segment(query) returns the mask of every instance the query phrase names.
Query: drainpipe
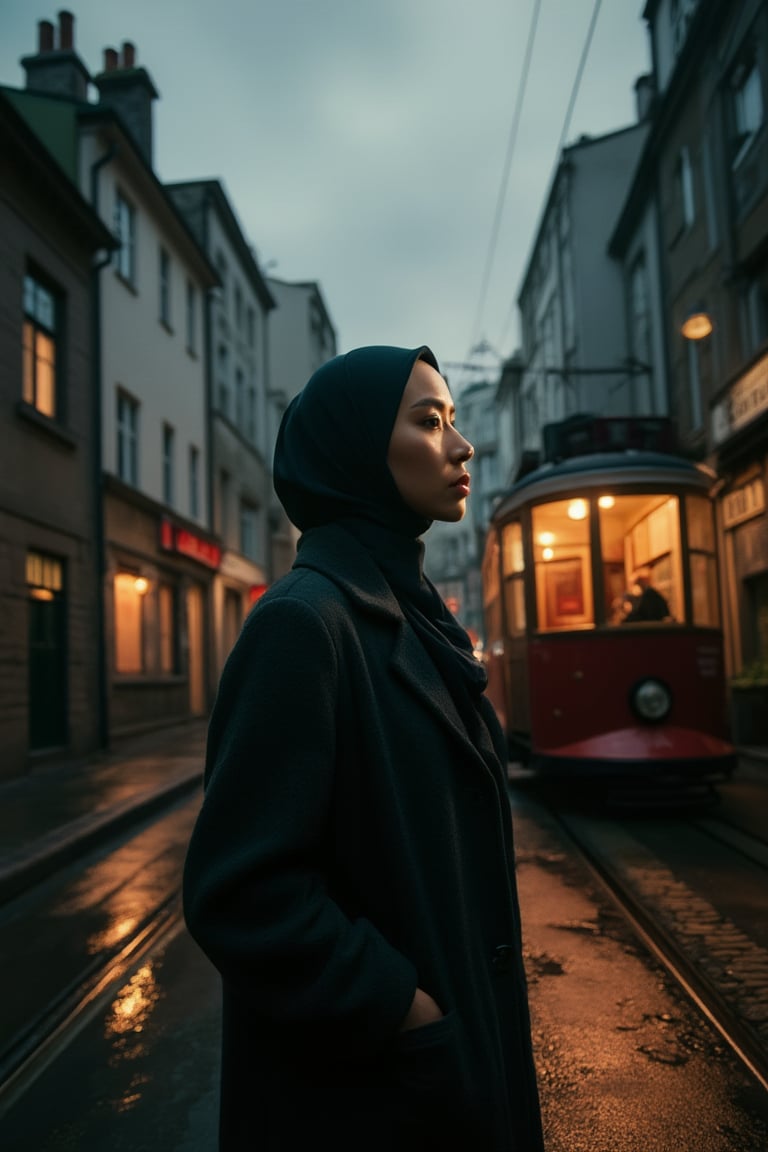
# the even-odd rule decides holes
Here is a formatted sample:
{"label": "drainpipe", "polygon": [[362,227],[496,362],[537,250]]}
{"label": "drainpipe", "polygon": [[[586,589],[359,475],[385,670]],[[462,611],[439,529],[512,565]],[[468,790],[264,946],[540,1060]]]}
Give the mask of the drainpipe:
{"label": "drainpipe", "polygon": [[[100,273],[112,260],[111,252],[96,261],[91,268],[91,342],[93,399],[92,410],[94,529],[98,589],[96,609],[97,708],[99,744],[105,750],[109,745],[109,704],[107,688],[106,618],[105,607],[105,578],[106,572],[102,459],[102,363]],[[99,172],[119,151],[114,143],[91,165],[90,174],[91,205],[99,216]]]}

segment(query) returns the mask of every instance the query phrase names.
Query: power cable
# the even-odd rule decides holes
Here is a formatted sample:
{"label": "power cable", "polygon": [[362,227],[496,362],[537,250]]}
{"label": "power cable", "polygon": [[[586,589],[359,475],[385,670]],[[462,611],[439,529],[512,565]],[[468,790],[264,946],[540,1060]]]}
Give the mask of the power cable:
{"label": "power cable", "polygon": [[513,157],[515,150],[518,132],[532,56],[541,5],[541,0],[535,0],[521,74],[517,92],[495,212],[485,264],[479,299],[472,330],[474,337],[470,345],[469,356],[477,343],[480,335],[480,326],[485,306],[492,268],[497,248],[498,238]]}
{"label": "power cable", "polygon": [[[555,158],[549,185],[551,186],[558,168],[564,144],[568,134],[584,70],[591,46],[594,32],[601,6],[603,0],[595,0],[585,40],[572,87],[566,112],[555,154]],[[502,331],[501,337],[496,346],[502,347],[517,306],[517,299],[513,300]]]}

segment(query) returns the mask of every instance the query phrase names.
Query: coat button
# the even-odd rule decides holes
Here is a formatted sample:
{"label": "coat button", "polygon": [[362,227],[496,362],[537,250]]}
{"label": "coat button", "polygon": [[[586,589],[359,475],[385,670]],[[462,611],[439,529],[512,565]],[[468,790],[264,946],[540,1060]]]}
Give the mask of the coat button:
{"label": "coat button", "polygon": [[491,962],[494,972],[498,974],[504,973],[510,970],[514,963],[514,947],[507,945],[499,945],[494,951]]}

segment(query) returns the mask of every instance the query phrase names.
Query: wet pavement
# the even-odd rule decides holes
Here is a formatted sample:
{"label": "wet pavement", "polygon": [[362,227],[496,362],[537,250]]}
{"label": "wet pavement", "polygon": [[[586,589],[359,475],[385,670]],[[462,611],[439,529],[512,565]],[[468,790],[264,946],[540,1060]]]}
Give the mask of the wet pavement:
{"label": "wet pavement", "polygon": [[[524,788],[512,790],[519,879],[534,1039],[548,1152],[761,1152],[768,1149],[768,1101],[710,1027],[644,949],[544,811]],[[217,977],[179,923],[141,959],[40,1074],[3,1123],[2,1148],[15,1149],[140,1152],[161,1147],[167,1152],[213,1152],[215,1145],[218,1061],[219,991]],[[200,723],[138,740],[88,764],[39,770],[23,781],[0,788],[0,895],[6,925],[50,891],[62,892],[85,849],[107,844],[103,853],[93,851],[82,891],[100,894],[113,920],[120,923],[143,901],[149,875],[138,854],[144,845],[160,883],[170,891],[180,871],[185,841],[201,786],[204,726]],[[28,978],[41,992],[47,987],[46,960],[64,964],[66,952],[57,953],[56,933],[37,915],[43,936],[30,937]],[[92,907],[76,910],[94,940],[104,945]],[[77,902],[77,880],[73,876],[67,900]],[[127,880],[110,888],[116,871]],[[58,915],[67,911],[59,896]]]}

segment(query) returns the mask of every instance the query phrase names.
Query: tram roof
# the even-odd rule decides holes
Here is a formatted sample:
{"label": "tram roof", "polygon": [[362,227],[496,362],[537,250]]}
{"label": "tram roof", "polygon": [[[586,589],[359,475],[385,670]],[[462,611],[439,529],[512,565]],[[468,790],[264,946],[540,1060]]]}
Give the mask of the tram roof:
{"label": "tram roof", "polygon": [[609,477],[613,483],[654,483],[661,488],[683,484],[709,489],[714,481],[714,475],[690,460],[673,454],[648,451],[629,450],[617,452],[593,453],[541,464],[512,485],[501,498],[493,514],[494,519],[500,514],[534,497],[565,492],[577,486],[581,488],[602,486]]}

